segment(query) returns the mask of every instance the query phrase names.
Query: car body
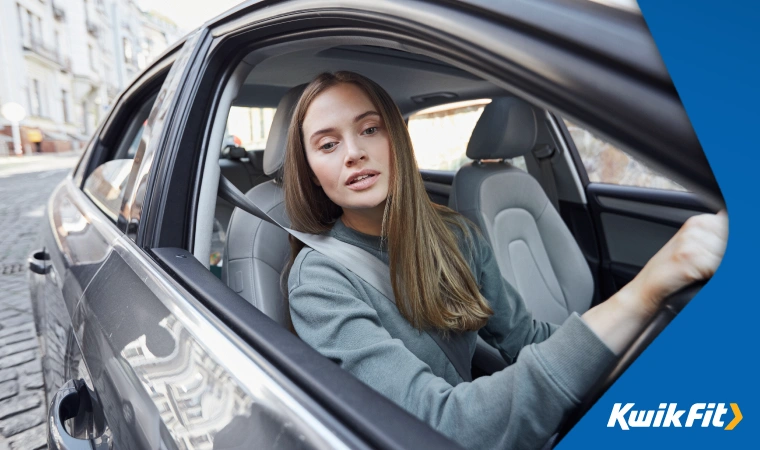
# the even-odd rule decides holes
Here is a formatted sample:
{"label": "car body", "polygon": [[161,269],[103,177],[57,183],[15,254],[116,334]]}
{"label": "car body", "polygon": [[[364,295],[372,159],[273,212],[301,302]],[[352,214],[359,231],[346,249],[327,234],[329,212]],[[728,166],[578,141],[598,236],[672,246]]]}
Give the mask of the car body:
{"label": "car body", "polygon": [[[381,0],[351,4],[326,0],[247,2],[202,26],[173,46],[121,93],[72,174],[57,187],[48,204],[39,249],[30,256],[32,293],[37,330],[41,338],[51,441],[63,448],[96,444],[120,448],[456,448],[455,444],[328,361],[228,288],[213,272],[214,234],[226,229],[233,208],[216,198],[216,185],[207,180],[222,173],[245,190],[267,179],[260,169],[262,155],[254,149],[219,159],[229,131],[223,126],[230,106],[272,108],[289,88],[306,82],[320,70],[358,69],[390,90],[406,118],[427,107],[512,93],[541,109],[562,156],[554,162],[560,210],[595,276],[595,303],[617,291],[691,214],[715,210],[723,204],[720,193],[673,86],[640,15],[593,3],[554,1],[517,2],[449,1],[435,4],[421,1]],[[684,193],[590,182],[562,117],[584,125],[692,191]],[[422,171],[431,199],[446,204],[455,175],[453,171]],[[527,164],[531,176],[541,174],[537,164]]]}

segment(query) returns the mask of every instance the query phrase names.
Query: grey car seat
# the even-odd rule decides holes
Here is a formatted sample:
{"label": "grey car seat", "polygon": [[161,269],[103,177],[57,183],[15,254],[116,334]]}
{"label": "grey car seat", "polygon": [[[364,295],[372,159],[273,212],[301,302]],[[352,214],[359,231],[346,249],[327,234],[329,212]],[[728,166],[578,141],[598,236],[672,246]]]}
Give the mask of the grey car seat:
{"label": "grey car seat", "polygon": [[[222,272],[222,281],[268,316],[287,328],[291,327],[288,306],[280,290],[280,276],[289,254],[288,234],[280,228],[263,221],[240,209],[235,209],[229,223]],[[305,86],[299,86],[287,92],[281,100],[275,113],[264,152],[263,167],[265,174],[274,179],[251,188],[245,195],[250,199],[263,211],[282,223],[289,224],[285,211],[281,179],[286,150],[287,133],[293,110]]]}
{"label": "grey car seat", "polygon": [[491,243],[502,275],[521,295],[536,319],[560,324],[574,311],[582,314],[591,306],[594,290],[594,283],[589,267],[574,238],[536,179],[504,160],[526,155],[533,150],[536,143],[537,127],[536,113],[530,105],[513,97],[496,98],[486,106],[474,129],[467,148],[467,157],[476,161],[459,169],[454,179],[449,206],[474,222]]}

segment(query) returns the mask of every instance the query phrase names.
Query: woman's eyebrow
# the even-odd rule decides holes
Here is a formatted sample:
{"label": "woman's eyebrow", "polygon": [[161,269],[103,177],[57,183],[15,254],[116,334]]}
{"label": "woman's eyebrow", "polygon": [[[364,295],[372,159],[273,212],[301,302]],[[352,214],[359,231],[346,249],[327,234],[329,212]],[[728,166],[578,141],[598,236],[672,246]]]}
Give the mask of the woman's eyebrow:
{"label": "woman's eyebrow", "polygon": [[[357,122],[368,116],[373,115],[381,116],[380,114],[374,110],[370,110],[363,113],[359,115],[354,118],[354,122]],[[312,140],[315,136],[332,132],[336,130],[333,126],[329,128],[322,129],[315,132],[310,136],[309,140]]]}
{"label": "woman's eyebrow", "polygon": [[359,115],[354,118],[354,122],[357,122],[368,116],[372,115],[376,115],[379,116],[381,115],[377,112],[373,110],[369,110]]}
{"label": "woman's eyebrow", "polygon": [[329,128],[327,128],[320,130],[317,131],[312,134],[309,139],[311,141],[314,137],[318,135],[323,134],[329,133],[335,131],[335,128],[333,127]]}

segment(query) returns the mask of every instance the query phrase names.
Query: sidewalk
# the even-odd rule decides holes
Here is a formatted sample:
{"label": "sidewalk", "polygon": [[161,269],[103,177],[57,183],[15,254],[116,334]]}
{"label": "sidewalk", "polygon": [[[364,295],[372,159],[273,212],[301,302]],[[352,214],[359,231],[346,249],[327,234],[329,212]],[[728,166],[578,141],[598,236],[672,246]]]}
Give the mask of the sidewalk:
{"label": "sidewalk", "polygon": [[0,156],[0,178],[5,178],[13,175],[63,169],[69,169],[74,167],[81,156],[82,150],[62,153],[48,153],[18,156]]}

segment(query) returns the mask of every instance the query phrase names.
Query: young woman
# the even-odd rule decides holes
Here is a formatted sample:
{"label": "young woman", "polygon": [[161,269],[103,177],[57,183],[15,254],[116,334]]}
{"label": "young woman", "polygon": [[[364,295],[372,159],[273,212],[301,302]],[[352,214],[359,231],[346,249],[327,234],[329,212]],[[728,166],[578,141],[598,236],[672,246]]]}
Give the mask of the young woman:
{"label": "young woman", "polygon": [[[544,444],[612,361],[634,339],[664,298],[690,283],[710,277],[717,268],[726,246],[727,222],[724,214],[693,217],[649,262],[636,278],[611,298],[580,316],[574,314],[560,327],[534,320],[519,295],[502,277],[490,246],[474,226],[450,209],[430,203],[417,167],[408,131],[401,114],[389,95],[375,82],[352,72],[319,75],[305,90],[296,107],[290,127],[284,177],[286,209],[294,229],[315,234],[324,233],[368,251],[389,265],[395,305],[347,268],[292,239],[287,292],[294,329],[305,342],[414,415],[468,448],[536,448]],[[465,383],[442,350],[425,331],[438,330],[465,340],[473,355],[477,333],[500,351],[510,366],[490,376]]]}

